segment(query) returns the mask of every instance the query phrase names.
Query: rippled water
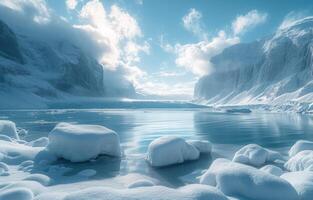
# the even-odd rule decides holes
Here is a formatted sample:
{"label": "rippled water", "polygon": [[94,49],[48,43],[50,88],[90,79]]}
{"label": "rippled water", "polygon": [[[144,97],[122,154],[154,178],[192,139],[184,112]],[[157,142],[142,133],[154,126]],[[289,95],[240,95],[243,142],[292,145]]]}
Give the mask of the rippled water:
{"label": "rippled water", "polygon": [[124,175],[132,172],[144,174],[160,180],[165,185],[176,187],[196,181],[195,177],[199,176],[202,170],[207,169],[212,159],[210,155],[203,155],[200,160],[180,165],[157,169],[149,167],[144,159],[144,155],[151,140],[164,135],[175,135],[189,139],[203,139],[211,141],[214,145],[214,152],[212,157],[226,156],[242,145],[252,143],[256,143],[269,148],[284,149],[290,146],[298,139],[306,139],[313,140],[313,117],[306,115],[279,113],[254,113],[244,114],[214,113],[202,108],[196,109],[128,109],[124,110],[112,109],[76,109],[68,110],[64,109],[48,110],[30,110],[8,111],[0,111],[1,118],[6,118],[16,122],[17,126],[28,130],[29,134],[23,139],[31,140],[48,135],[49,131],[54,127],[56,123],[64,121],[67,122],[103,125],[114,130],[119,134],[122,146],[124,151],[124,155],[122,159],[101,157],[94,162],[73,164],[65,161],[59,161],[73,170],[67,173],[68,177],[82,169],[89,168],[96,169],[98,173],[93,179],[108,179],[120,175]]}

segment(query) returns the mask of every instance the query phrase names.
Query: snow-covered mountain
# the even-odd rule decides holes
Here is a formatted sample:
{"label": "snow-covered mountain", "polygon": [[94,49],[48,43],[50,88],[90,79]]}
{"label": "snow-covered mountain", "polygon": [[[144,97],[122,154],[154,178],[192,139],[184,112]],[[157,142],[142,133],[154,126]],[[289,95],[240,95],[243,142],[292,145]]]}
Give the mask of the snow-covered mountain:
{"label": "snow-covered mountain", "polygon": [[281,27],[270,37],[250,43],[243,43],[232,46],[226,49],[211,60],[214,66],[214,72],[201,78],[196,85],[195,90],[195,98],[209,104],[221,105],[230,104],[268,104],[278,106],[305,106],[305,109],[311,109],[310,105],[313,100],[313,17],[306,17],[306,18],[292,22]]}
{"label": "snow-covered mountain", "polygon": [[135,90],[131,83],[125,80],[119,80],[116,76],[116,72],[108,70],[98,63],[96,59],[68,40],[57,39],[52,42],[46,39],[38,39],[36,35],[32,36],[15,31],[5,22],[0,20],[0,107],[5,108],[10,107],[14,108],[23,107],[36,107],[44,106],[47,101],[51,101],[82,96],[95,97],[130,97],[135,95]]}

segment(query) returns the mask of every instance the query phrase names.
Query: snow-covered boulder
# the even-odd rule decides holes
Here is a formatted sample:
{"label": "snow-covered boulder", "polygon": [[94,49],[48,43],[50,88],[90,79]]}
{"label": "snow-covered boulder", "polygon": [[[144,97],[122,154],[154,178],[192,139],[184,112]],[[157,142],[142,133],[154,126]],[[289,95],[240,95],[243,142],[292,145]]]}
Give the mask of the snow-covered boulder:
{"label": "snow-covered boulder", "polygon": [[174,164],[182,163],[185,161],[191,160],[195,160],[199,158],[200,153],[198,149],[192,145],[188,143],[182,138],[177,137],[173,136],[164,136],[159,138],[158,138],[153,141],[149,144],[147,156],[147,159],[150,164],[155,167],[159,167],[166,166]]}
{"label": "snow-covered boulder", "polygon": [[281,176],[284,172],[282,169],[274,165],[265,165],[267,166],[263,166],[263,167],[259,169],[261,170],[276,176]]}
{"label": "snow-covered boulder", "polygon": [[250,166],[230,161],[229,160],[220,158],[215,160],[207,171],[201,176],[200,183],[215,186],[219,189],[225,194],[230,196],[241,197],[249,199],[260,200],[271,200],[275,199],[292,200],[298,200],[298,195],[294,188],[285,180]]}
{"label": "snow-covered boulder", "polygon": [[312,200],[313,194],[313,172],[307,171],[303,171],[299,172],[291,172],[283,174],[281,177],[282,178],[288,181],[296,190],[297,191],[300,198],[300,200]]}
{"label": "snow-covered boulder", "polygon": [[141,187],[129,189],[119,189],[104,187],[94,187],[76,191],[69,194],[59,193],[61,194],[51,193],[46,193],[36,197],[36,200],[88,200],[121,200],[125,199],[130,200],[228,200],[228,198],[223,194],[215,188],[209,186],[197,184],[192,184],[176,189],[161,186]]}
{"label": "snow-covered boulder", "polygon": [[289,155],[290,157],[294,156],[298,153],[305,150],[313,150],[313,142],[305,140],[300,140],[298,141],[291,147],[289,151]]}
{"label": "snow-covered boulder", "polygon": [[121,154],[119,139],[117,133],[103,126],[95,125],[76,124],[64,123],[58,123],[55,127],[49,134],[49,144],[47,148],[58,157],[64,158],[73,162],[80,162],[87,161],[96,157],[102,154],[112,156],[120,156]]}
{"label": "snow-covered boulder", "polygon": [[279,153],[262,147],[256,144],[248,144],[236,152],[233,158],[233,161],[236,162],[254,166],[261,166],[268,162],[272,162],[278,159],[281,159],[282,157]]}
{"label": "snow-covered boulder", "polygon": [[212,149],[212,145],[209,141],[203,140],[187,140],[187,144],[188,143],[192,145],[197,148],[200,153],[210,153]]}
{"label": "snow-covered boulder", "polygon": [[16,126],[14,122],[7,120],[0,120],[0,133],[1,135],[5,135],[15,139],[19,139],[19,136],[18,135]]}
{"label": "snow-covered boulder", "polygon": [[302,171],[306,170],[309,171],[313,171],[313,151],[311,150],[303,150],[305,151],[301,151],[292,157],[285,163],[284,167],[290,171]]}

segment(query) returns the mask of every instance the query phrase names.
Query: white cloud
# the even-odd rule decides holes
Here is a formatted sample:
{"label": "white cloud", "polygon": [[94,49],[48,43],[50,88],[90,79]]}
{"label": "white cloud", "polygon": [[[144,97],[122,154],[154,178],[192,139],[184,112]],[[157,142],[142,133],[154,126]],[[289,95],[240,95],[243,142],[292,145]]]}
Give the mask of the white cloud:
{"label": "white cloud", "polygon": [[78,1],[76,0],[66,0],[66,3],[67,9],[72,10],[74,10],[76,7],[78,3]]}
{"label": "white cloud", "polygon": [[206,39],[207,35],[205,31],[204,30],[203,31],[204,27],[201,20],[202,16],[202,14],[197,10],[193,8],[191,9],[190,9],[188,14],[187,14],[182,18],[183,24],[186,29],[187,30],[191,32],[197,36],[202,39]]}
{"label": "white cloud", "polygon": [[232,26],[233,33],[236,35],[240,34],[246,31],[250,28],[252,28],[259,24],[263,23],[265,22],[267,18],[267,14],[265,13],[260,13],[259,11],[255,10],[251,10],[251,11],[244,15],[241,15],[237,17],[235,21],[233,21]]}

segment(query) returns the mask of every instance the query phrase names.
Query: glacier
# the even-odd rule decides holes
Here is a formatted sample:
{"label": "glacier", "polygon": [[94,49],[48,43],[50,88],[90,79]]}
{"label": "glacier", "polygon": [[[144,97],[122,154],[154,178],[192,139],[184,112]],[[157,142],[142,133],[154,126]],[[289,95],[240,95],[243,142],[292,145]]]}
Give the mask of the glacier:
{"label": "glacier", "polygon": [[215,106],[226,105],[252,105],[263,108],[288,111],[307,112],[313,111],[313,74],[312,70],[313,66],[313,17],[312,16],[296,20],[284,26],[280,26],[273,35],[267,37],[250,43],[240,43],[227,48],[221,53],[211,59],[214,68],[213,72],[200,78],[195,87],[194,97],[196,102]]}

